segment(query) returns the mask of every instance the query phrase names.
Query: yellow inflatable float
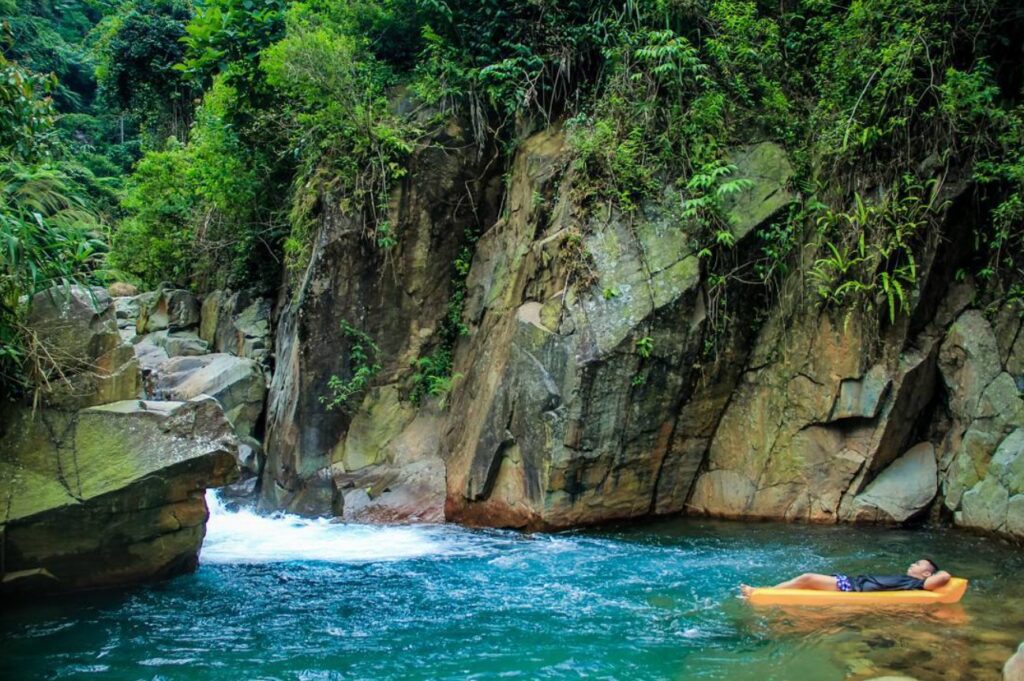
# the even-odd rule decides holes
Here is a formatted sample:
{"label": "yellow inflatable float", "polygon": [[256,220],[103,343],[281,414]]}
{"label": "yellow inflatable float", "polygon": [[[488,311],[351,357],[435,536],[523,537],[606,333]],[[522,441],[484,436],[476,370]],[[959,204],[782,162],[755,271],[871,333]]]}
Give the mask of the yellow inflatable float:
{"label": "yellow inflatable float", "polygon": [[913,605],[946,604],[959,602],[968,587],[968,580],[954,577],[946,584],[935,590],[914,590],[859,592],[851,592],[782,588],[754,588],[748,596],[748,601],[755,605],[838,605],[851,606],[874,605]]}

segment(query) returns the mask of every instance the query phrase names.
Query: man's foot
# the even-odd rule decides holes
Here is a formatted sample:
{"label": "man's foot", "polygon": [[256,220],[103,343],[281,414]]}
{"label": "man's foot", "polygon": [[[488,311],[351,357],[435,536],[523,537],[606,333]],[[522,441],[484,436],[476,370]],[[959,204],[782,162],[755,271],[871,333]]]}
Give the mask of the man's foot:
{"label": "man's foot", "polygon": [[754,588],[744,584],[740,584],[740,591],[741,595],[744,599],[749,598]]}

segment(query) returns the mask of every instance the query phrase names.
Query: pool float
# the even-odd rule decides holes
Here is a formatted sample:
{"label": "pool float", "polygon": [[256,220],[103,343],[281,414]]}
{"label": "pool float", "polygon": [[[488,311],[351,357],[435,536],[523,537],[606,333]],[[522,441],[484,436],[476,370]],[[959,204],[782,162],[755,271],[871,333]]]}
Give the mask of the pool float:
{"label": "pool float", "polygon": [[841,605],[845,606],[878,605],[921,605],[959,602],[968,587],[968,580],[960,578],[952,578],[948,583],[935,590],[916,590],[857,592],[849,592],[786,588],[754,588],[748,597],[750,603],[756,605]]}

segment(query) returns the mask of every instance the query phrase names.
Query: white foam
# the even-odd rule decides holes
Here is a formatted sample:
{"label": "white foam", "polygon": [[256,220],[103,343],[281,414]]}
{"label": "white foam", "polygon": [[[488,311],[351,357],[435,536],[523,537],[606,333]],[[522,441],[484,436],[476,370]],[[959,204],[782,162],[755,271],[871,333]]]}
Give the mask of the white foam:
{"label": "white foam", "polygon": [[210,512],[206,535],[200,556],[202,563],[249,564],[295,561],[316,561],[340,563],[356,563],[403,560],[448,552],[448,547],[436,528],[372,526],[335,523],[327,519],[309,519],[282,513],[266,516],[246,510],[228,511],[213,491],[208,491],[206,497]]}

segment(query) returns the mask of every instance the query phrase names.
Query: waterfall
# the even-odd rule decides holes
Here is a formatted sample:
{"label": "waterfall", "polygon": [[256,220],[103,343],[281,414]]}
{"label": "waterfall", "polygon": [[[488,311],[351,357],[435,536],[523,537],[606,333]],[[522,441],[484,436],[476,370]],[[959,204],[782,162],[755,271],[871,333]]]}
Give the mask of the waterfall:
{"label": "waterfall", "polygon": [[202,563],[239,564],[271,563],[295,561],[315,561],[349,563],[401,560],[448,552],[451,548],[445,538],[443,528],[435,526],[375,526],[338,523],[325,518],[306,518],[284,513],[261,515],[245,509],[229,511],[214,491],[208,490],[206,497],[210,515],[200,559]]}

